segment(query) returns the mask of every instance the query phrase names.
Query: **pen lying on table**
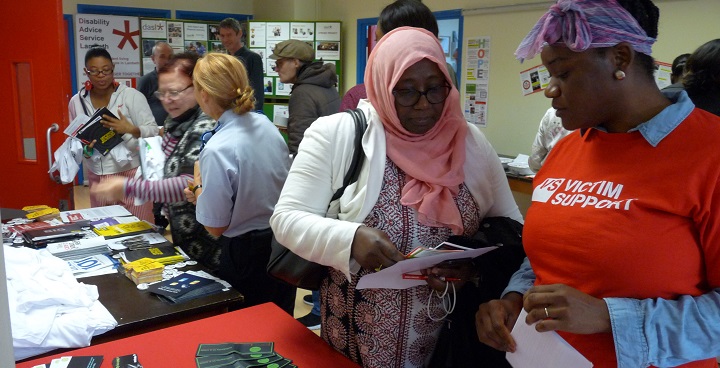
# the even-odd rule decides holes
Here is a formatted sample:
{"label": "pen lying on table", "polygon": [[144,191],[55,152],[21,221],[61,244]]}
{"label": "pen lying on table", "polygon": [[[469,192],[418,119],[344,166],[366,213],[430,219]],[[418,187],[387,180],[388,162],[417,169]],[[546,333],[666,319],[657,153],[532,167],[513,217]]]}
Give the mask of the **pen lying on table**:
{"label": "pen lying on table", "polygon": [[[402,276],[403,279],[422,280],[427,280],[429,276],[428,275],[403,273]],[[461,281],[461,278],[449,277],[438,276],[436,277],[442,281],[447,281],[451,282],[456,281]]]}

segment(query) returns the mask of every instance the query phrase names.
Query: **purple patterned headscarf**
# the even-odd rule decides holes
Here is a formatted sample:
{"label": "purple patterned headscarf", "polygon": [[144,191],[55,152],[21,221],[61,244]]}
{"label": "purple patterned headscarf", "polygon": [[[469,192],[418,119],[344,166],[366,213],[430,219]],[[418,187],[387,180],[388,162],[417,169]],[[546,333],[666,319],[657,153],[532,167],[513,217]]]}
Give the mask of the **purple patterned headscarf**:
{"label": "purple patterned headscarf", "polygon": [[610,47],[622,42],[628,42],[635,51],[649,55],[655,39],[651,37],[641,28],[635,18],[614,0],[558,0],[540,19],[521,43],[515,53],[516,57],[521,61],[532,58],[537,55],[545,44],[551,44],[564,43],[571,51],[580,52],[591,48]]}

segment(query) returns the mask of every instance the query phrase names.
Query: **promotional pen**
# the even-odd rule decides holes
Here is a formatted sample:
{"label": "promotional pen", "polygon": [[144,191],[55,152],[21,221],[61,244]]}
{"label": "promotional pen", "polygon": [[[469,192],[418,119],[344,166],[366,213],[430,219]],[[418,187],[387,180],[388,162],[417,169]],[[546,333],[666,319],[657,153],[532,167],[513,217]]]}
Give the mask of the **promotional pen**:
{"label": "promotional pen", "polygon": [[[402,277],[403,279],[422,280],[427,280],[429,275],[403,273]],[[450,277],[446,277],[438,276],[438,278],[442,281],[447,281],[451,282],[456,281],[461,281],[461,279],[460,278]]]}

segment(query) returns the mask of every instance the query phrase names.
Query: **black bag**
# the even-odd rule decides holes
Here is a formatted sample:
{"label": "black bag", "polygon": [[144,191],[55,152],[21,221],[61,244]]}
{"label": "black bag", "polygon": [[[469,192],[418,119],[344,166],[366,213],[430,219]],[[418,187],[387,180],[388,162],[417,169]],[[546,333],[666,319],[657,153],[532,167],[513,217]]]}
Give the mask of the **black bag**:
{"label": "black bag", "polygon": [[[318,290],[327,272],[327,267],[307,260],[292,252],[277,241],[273,235],[271,246],[272,250],[267,269],[268,273],[275,278],[297,287],[310,290]],[[350,166],[343,180],[343,186],[336,191],[332,197],[331,202],[336,200],[342,196],[347,186],[357,181],[364,156],[362,145],[362,137],[367,125],[366,119],[364,113],[359,109],[347,110],[346,112],[352,115],[355,123],[355,135],[354,144],[355,148]]]}
{"label": "black bag", "polygon": [[436,346],[430,366],[448,368],[470,367],[475,368],[512,368],[505,358],[505,353],[479,342],[475,327],[475,315],[480,304],[498,298],[507,285],[511,277],[519,268],[525,257],[521,236],[523,225],[516,221],[505,217],[484,218],[477,233],[471,238],[459,236],[452,236],[447,240],[452,243],[472,248],[499,246],[498,248],[473,260],[479,272],[479,281],[477,285],[467,282],[458,292],[454,311],[447,317]]}

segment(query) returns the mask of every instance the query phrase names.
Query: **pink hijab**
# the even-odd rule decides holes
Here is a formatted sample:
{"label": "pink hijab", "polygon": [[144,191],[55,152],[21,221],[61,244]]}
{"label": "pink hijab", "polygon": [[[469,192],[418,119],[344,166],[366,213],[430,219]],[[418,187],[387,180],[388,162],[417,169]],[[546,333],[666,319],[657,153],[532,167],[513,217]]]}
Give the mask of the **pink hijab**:
{"label": "pink hijab", "polygon": [[424,134],[410,133],[402,126],[398,117],[392,91],[407,68],[424,59],[428,59],[438,65],[448,84],[452,86],[448,73],[442,48],[437,38],[431,33],[423,29],[408,27],[400,27],[384,35],[373,50],[368,61],[365,76],[368,98],[377,111],[386,133],[386,148],[388,157],[406,174],[406,181],[401,194],[401,204],[417,209],[419,222],[429,226],[450,228],[454,234],[463,234],[462,218],[453,197],[458,194],[460,184],[464,181],[465,145],[467,126],[460,107],[459,92],[453,87],[445,102],[442,114],[435,126]]}

